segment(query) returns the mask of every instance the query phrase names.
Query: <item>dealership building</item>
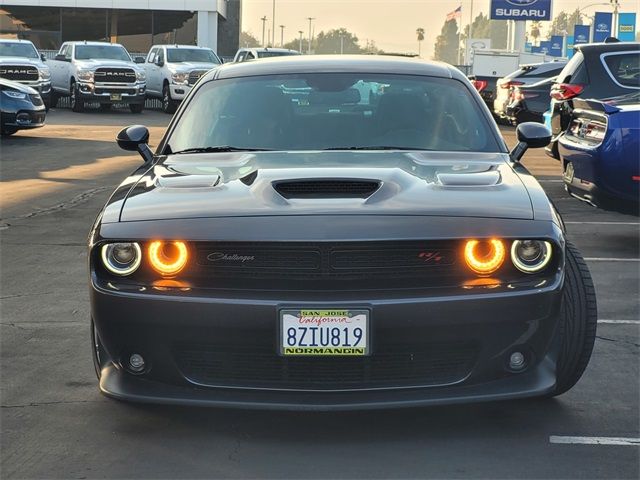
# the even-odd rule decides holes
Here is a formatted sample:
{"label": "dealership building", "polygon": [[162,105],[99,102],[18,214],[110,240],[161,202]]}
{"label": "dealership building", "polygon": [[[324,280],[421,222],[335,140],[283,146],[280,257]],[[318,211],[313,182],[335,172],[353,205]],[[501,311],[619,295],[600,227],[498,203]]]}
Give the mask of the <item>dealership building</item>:
{"label": "dealership building", "polygon": [[240,30],[241,0],[0,0],[0,38],[18,38],[30,40],[40,49],[57,50],[63,42],[79,40],[116,42],[122,44],[131,52],[146,52],[152,44],[193,44],[212,48],[222,56],[232,56],[238,48]]}

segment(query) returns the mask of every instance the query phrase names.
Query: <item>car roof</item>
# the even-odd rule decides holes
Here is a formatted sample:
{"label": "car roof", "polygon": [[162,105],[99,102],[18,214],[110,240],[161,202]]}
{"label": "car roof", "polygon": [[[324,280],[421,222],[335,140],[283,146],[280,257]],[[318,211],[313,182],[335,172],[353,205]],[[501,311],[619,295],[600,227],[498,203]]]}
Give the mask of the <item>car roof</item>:
{"label": "car roof", "polygon": [[164,47],[185,48],[194,49],[213,50],[211,49],[212,48],[193,45],[183,44],[157,44],[150,47],[153,48]]}
{"label": "car roof", "polygon": [[602,52],[619,51],[636,50],[640,49],[640,42],[611,42],[609,43],[599,43],[579,44],[574,46],[574,48],[581,51],[585,53],[589,53],[593,52],[598,53]]}
{"label": "car roof", "polygon": [[33,45],[33,42],[24,39],[4,38],[0,38],[0,43],[24,43]]}
{"label": "car roof", "polygon": [[394,57],[374,55],[301,55],[297,56],[271,57],[254,62],[246,62],[225,64],[207,73],[206,80],[254,76],[261,75],[326,72],[341,73],[379,73],[420,75],[462,79],[466,77],[457,69],[443,62],[428,61],[399,57]]}
{"label": "car roof", "polygon": [[85,45],[99,46],[104,45],[121,46],[122,48],[122,45],[118,43],[105,42],[93,41],[67,41],[66,44]]}
{"label": "car roof", "polygon": [[248,48],[243,48],[239,49],[239,52],[245,51],[266,52],[298,52],[295,50],[282,48],[262,47],[252,47]]}

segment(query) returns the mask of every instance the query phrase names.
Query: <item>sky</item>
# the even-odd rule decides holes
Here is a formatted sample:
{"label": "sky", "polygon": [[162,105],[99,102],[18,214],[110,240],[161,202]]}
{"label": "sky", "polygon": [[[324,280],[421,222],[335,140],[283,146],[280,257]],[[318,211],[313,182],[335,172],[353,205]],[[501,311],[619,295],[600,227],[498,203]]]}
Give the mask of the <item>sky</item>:
{"label": "sky", "polygon": [[[377,47],[386,51],[401,52],[417,52],[416,28],[423,27],[426,31],[426,36],[423,46],[423,56],[430,56],[433,52],[433,46],[448,13],[454,10],[462,4],[462,25],[468,24],[472,6],[474,17],[481,11],[487,15],[489,8],[489,0],[368,0],[276,0],[276,44],[280,43],[280,25],[285,25],[284,35],[285,43],[299,37],[298,31],[304,31],[304,37],[308,38],[309,22],[306,17],[314,17],[313,25],[316,33],[334,28],[344,27],[358,36],[362,47],[366,44],[367,39],[375,41]],[[266,29],[271,29],[272,21],[272,0],[242,0],[242,27],[244,31],[250,31],[260,42],[262,38],[262,24],[261,17],[268,16]],[[602,4],[584,9],[586,15],[598,11],[611,11],[607,0],[555,0],[552,7],[554,15],[562,10],[569,11],[595,3]],[[640,0],[620,0],[620,12],[640,12]]]}

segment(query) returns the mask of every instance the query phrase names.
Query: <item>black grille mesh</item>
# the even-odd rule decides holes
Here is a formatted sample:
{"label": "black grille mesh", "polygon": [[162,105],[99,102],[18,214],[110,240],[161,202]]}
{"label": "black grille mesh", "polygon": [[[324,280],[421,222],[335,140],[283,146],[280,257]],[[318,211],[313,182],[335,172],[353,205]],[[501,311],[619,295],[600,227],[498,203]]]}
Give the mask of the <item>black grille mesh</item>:
{"label": "black grille mesh", "polygon": [[452,342],[427,345],[390,345],[374,349],[373,355],[365,357],[283,357],[276,354],[276,350],[253,346],[182,344],[176,346],[175,357],[182,374],[193,382],[209,386],[311,390],[364,389],[443,385],[461,381],[468,375],[476,360],[478,350],[473,344]]}
{"label": "black grille mesh", "polygon": [[293,198],[366,198],[373,194],[380,186],[379,182],[373,181],[347,180],[298,180],[275,183],[274,187],[279,194],[288,199]]}
{"label": "black grille mesh", "polygon": [[35,81],[39,79],[39,73],[36,67],[13,65],[2,65],[0,68],[0,77],[5,78],[9,80],[20,81]]}
{"label": "black grille mesh", "polygon": [[135,83],[136,77],[134,70],[126,68],[100,68],[95,71],[94,76],[96,82],[115,83]]}

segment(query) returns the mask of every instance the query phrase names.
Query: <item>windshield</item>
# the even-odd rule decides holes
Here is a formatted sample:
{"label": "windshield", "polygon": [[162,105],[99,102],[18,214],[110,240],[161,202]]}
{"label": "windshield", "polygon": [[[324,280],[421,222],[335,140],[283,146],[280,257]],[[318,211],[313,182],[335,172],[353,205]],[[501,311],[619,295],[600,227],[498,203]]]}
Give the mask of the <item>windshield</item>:
{"label": "windshield", "polygon": [[78,60],[97,59],[105,59],[127,61],[128,63],[131,59],[128,53],[123,47],[115,45],[77,45],[76,48],[75,58]]}
{"label": "windshield", "polygon": [[271,57],[284,56],[299,55],[299,53],[294,51],[259,51],[257,52],[258,58],[266,58]]}
{"label": "windshield", "polygon": [[31,58],[35,59],[39,58],[38,52],[32,44],[26,43],[0,43],[0,57],[16,57]]}
{"label": "windshield", "polygon": [[455,80],[423,76],[328,73],[330,74],[273,75],[211,81],[201,87],[192,98],[169,139],[169,146],[173,152],[191,149],[226,146],[244,149],[303,150],[397,147],[401,149],[500,152],[498,142],[474,97],[463,83]]}
{"label": "windshield", "polygon": [[170,49],[167,49],[167,61],[171,63],[192,62],[214,63],[219,64],[220,62],[212,50],[202,49],[174,48]]}

